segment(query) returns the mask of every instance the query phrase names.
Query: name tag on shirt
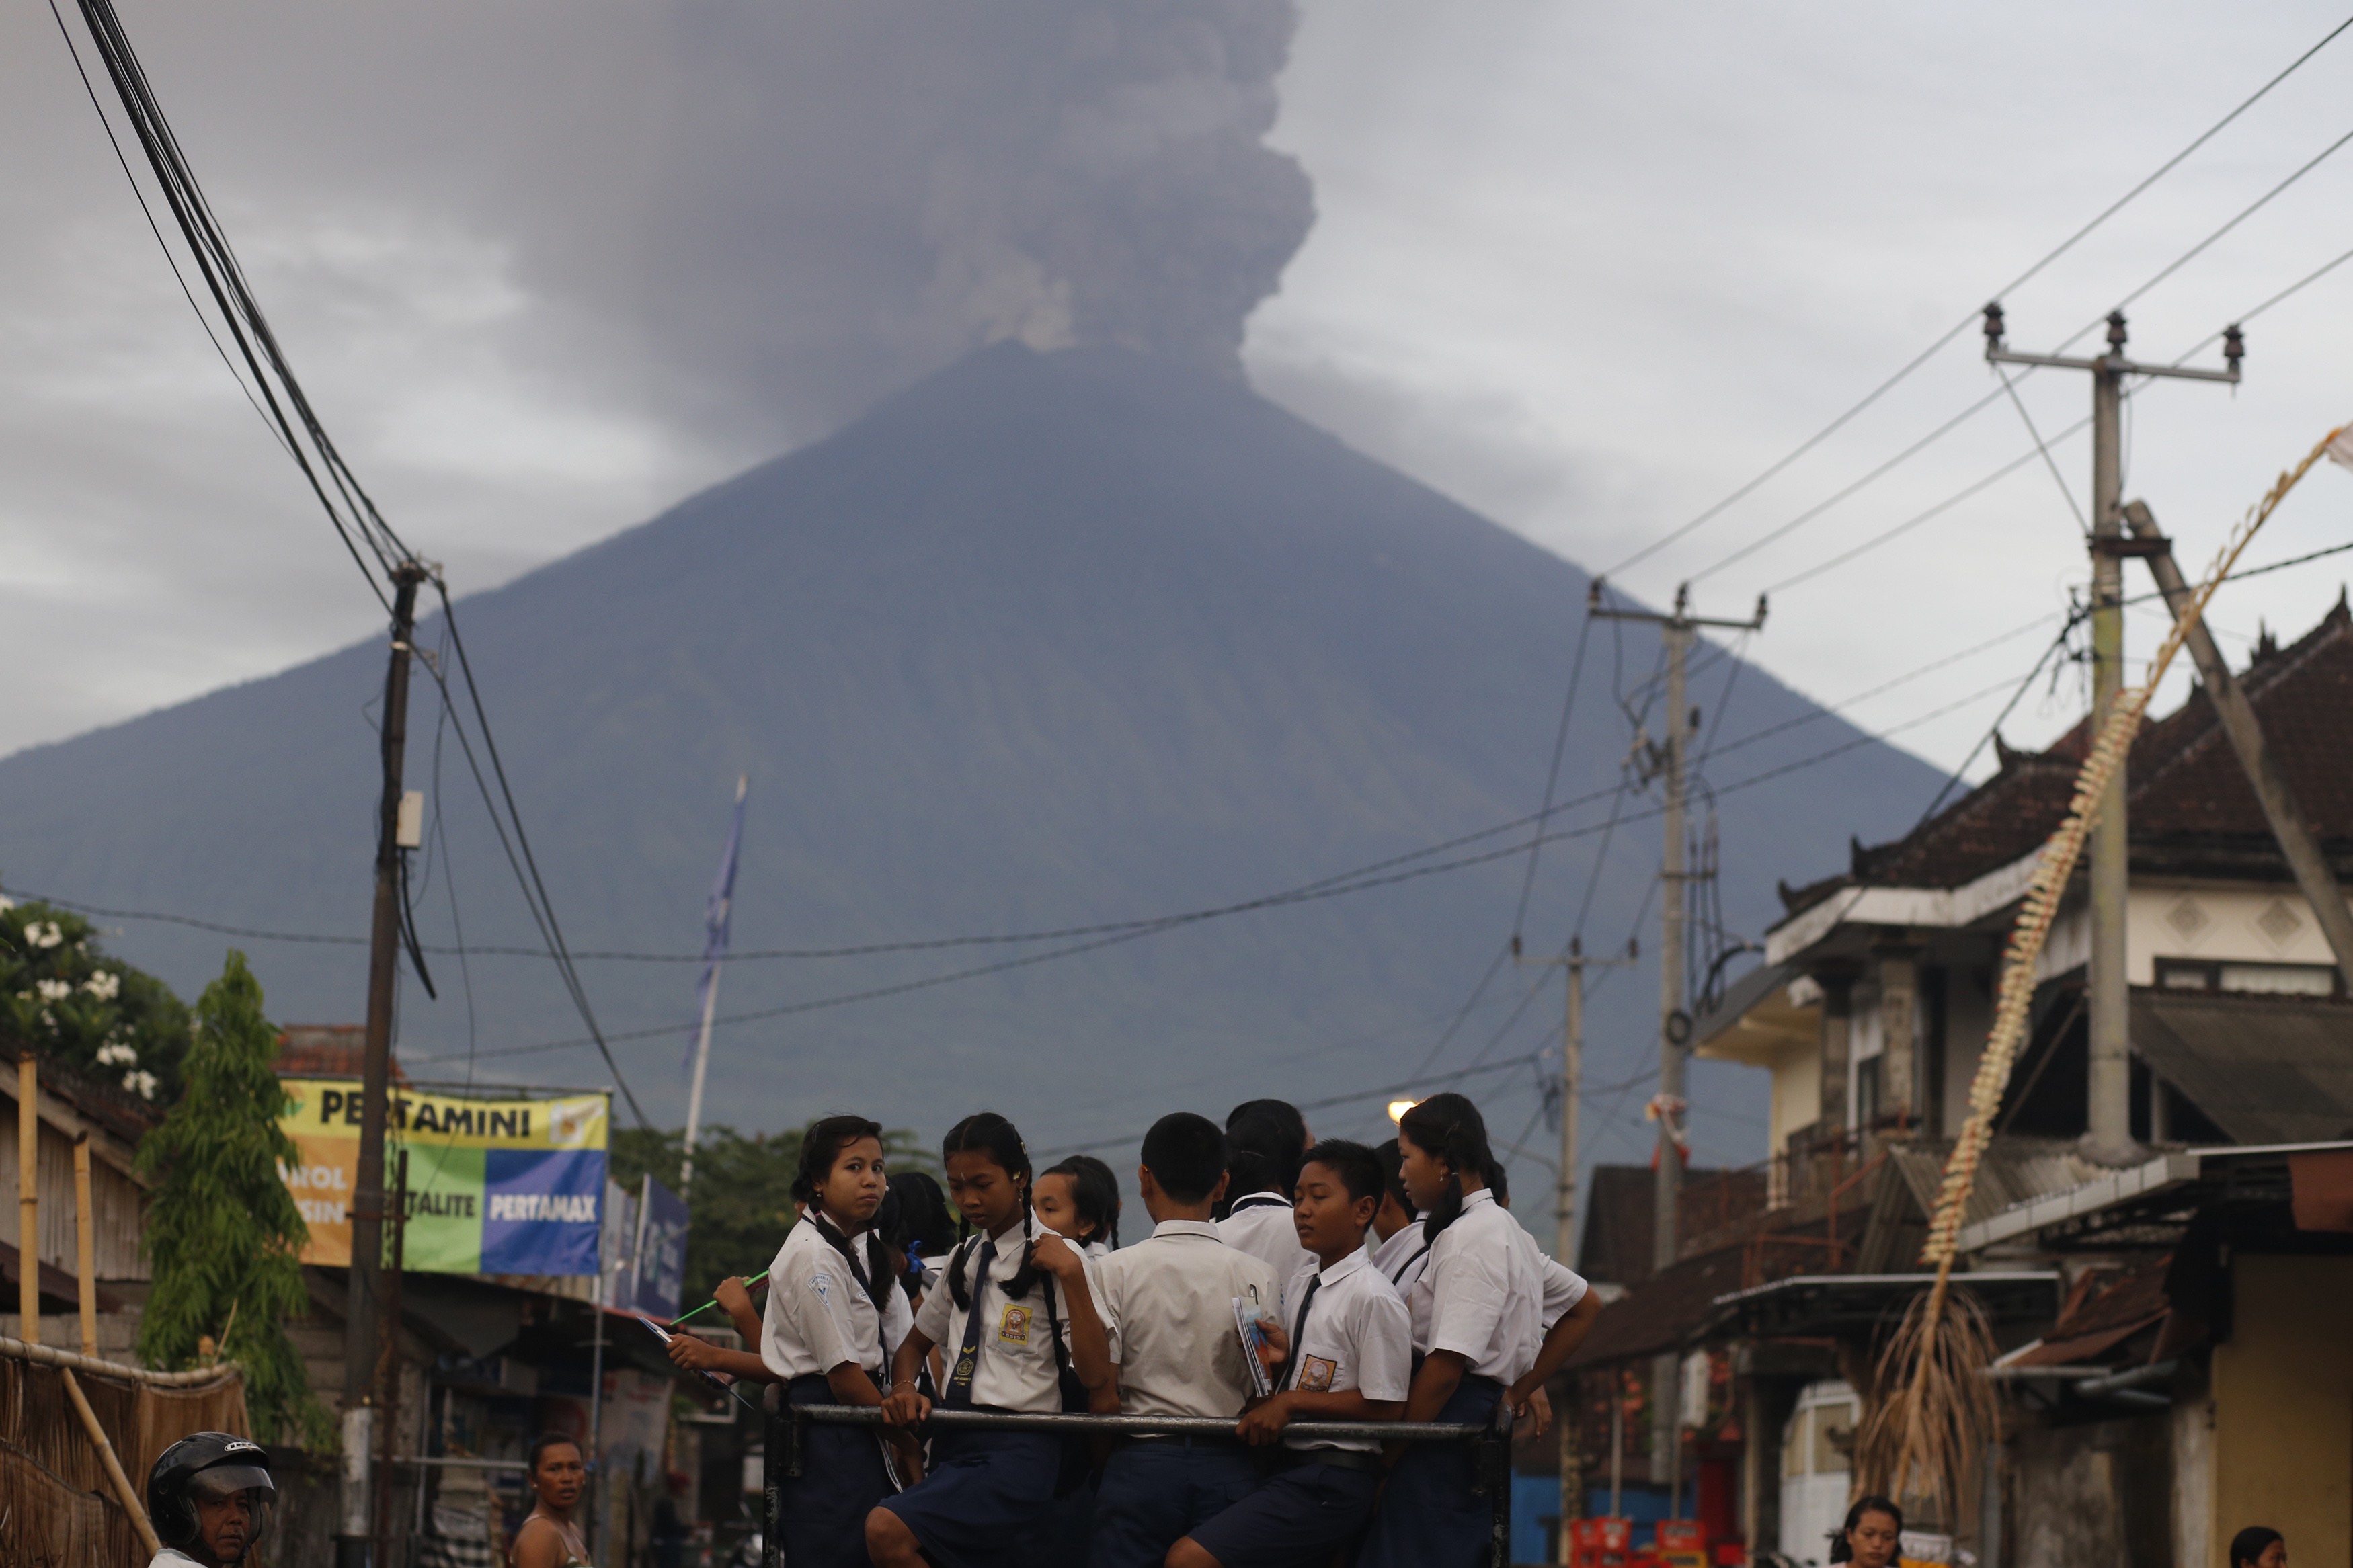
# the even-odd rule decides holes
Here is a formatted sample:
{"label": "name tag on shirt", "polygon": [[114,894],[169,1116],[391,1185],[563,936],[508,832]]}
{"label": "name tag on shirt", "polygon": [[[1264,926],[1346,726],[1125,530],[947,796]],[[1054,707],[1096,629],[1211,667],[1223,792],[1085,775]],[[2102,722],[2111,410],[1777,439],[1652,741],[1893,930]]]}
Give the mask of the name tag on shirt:
{"label": "name tag on shirt", "polygon": [[1001,1342],[1026,1345],[1029,1340],[1032,1313],[1031,1309],[1018,1304],[1008,1304],[1003,1309],[996,1336]]}

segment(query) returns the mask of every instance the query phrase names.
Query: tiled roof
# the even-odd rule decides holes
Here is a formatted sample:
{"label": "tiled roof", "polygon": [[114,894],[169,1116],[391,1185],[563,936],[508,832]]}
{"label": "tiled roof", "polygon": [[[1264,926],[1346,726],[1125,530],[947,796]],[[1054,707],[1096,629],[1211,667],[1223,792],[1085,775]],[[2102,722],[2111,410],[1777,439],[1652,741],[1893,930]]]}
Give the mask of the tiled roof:
{"label": "tiled roof", "polygon": [[[2285,879],[2267,823],[2201,685],[2179,709],[2144,725],[2132,748],[2128,766],[2130,833],[2135,865]],[[1901,839],[1876,847],[1854,846],[1848,873],[1781,893],[1792,914],[1850,885],[1956,888],[2019,859],[2040,846],[2063,817],[2087,740],[2087,719],[2042,752],[2018,752],[2000,744],[1997,774]],[[2341,868],[2353,859],[2353,616],[2342,596],[2316,626],[2288,648],[2263,642],[2239,679],[2305,816]]]}
{"label": "tiled roof", "polygon": [[1577,1271],[1589,1279],[1632,1288],[1649,1278],[1653,1271],[1655,1195],[1655,1178],[1649,1167],[1634,1165],[1597,1165],[1591,1169],[1584,1196],[1588,1213],[1578,1248]]}

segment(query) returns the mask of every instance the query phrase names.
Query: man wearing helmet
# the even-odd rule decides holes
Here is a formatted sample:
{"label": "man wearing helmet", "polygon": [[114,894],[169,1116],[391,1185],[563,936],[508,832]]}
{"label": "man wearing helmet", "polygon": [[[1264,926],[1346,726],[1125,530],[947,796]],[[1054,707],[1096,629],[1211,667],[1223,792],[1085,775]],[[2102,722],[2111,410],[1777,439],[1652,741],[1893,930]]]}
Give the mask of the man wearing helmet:
{"label": "man wearing helmet", "polygon": [[152,1523],[164,1548],[152,1560],[151,1568],[233,1568],[243,1562],[265,1523],[266,1510],[276,1496],[266,1451],[251,1440],[219,1432],[202,1432],[173,1443],[155,1461],[146,1483],[146,1502]]}

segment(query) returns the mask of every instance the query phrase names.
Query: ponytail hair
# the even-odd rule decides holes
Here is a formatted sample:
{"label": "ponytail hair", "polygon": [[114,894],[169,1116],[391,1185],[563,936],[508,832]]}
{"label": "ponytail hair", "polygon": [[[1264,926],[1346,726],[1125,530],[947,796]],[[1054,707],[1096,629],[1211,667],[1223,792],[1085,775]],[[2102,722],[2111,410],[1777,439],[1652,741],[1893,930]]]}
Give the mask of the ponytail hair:
{"label": "ponytail hair", "polygon": [[1103,1161],[1088,1154],[1068,1156],[1044,1173],[1066,1175],[1071,1179],[1074,1207],[1082,1223],[1092,1226],[1092,1241],[1100,1241],[1112,1249],[1119,1247],[1119,1221],[1122,1201],[1116,1177]]}
{"label": "ponytail hair", "polygon": [[1828,1560],[1832,1564],[1847,1563],[1852,1561],[1853,1550],[1850,1536],[1866,1513],[1876,1512],[1887,1515],[1894,1521],[1899,1537],[1904,1530],[1904,1517],[1898,1504],[1884,1496],[1867,1495],[1856,1500],[1848,1512],[1843,1526],[1831,1537]]}
{"label": "ponytail hair", "polygon": [[1458,1093],[1447,1092],[1427,1098],[1406,1111],[1399,1121],[1400,1135],[1450,1167],[1446,1185],[1424,1224],[1425,1240],[1432,1243],[1461,1213],[1463,1203],[1461,1175],[1467,1171],[1483,1185],[1491,1181],[1497,1168],[1482,1116],[1471,1100]]}
{"label": "ponytail hair", "polygon": [[1296,1108],[1282,1100],[1262,1099],[1242,1102],[1230,1111],[1226,1123],[1229,1179],[1227,1195],[1229,1200],[1266,1190],[1293,1197],[1307,1135],[1303,1119]]}
{"label": "ponytail hair", "polygon": [[882,1127],[870,1119],[839,1113],[813,1122],[803,1136],[798,1164],[789,1194],[807,1208],[807,1218],[823,1238],[848,1261],[879,1313],[884,1307],[894,1274],[881,1235],[871,1226],[865,1232],[866,1256],[862,1268],[849,1238],[830,1221],[818,1197],[818,1188],[830,1174],[845,1148],[864,1139],[883,1140]]}
{"label": "ponytail hair", "polygon": [[[957,1154],[981,1154],[1004,1170],[1018,1188],[1022,1213],[1023,1257],[1020,1268],[1003,1286],[1008,1296],[1018,1300],[1034,1287],[1039,1272],[1031,1256],[1035,1232],[1029,1194],[1033,1170],[1019,1133],[1010,1121],[996,1112],[985,1111],[966,1117],[950,1129],[942,1144],[943,1162]],[[958,1246],[948,1267],[947,1280],[952,1300],[959,1310],[969,1310],[973,1300],[965,1276],[969,1246]]]}

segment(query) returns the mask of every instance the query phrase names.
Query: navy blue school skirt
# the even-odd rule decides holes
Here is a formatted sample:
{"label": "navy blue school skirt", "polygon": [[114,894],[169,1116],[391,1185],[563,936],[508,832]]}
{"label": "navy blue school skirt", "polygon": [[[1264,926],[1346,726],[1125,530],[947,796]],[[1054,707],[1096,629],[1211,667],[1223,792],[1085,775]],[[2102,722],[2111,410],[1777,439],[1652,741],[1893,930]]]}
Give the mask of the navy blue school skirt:
{"label": "navy blue school skirt", "polygon": [[[807,1426],[801,1476],[781,1481],[777,1535],[786,1562],[794,1568],[868,1568],[864,1525],[869,1512],[893,1493],[875,1432],[871,1428],[811,1423]],[[807,1374],[793,1379],[785,1389],[785,1398],[794,1405],[828,1405],[836,1402],[824,1375]]]}
{"label": "navy blue school skirt", "polygon": [[1035,1527],[1052,1507],[1061,1456],[1061,1439],[1049,1433],[966,1430],[943,1433],[932,1441],[930,1468],[922,1482],[880,1503],[905,1522],[935,1568],[985,1568],[1029,1563]]}
{"label": "navy blue school skirt", "polygon": [[1303,1450],[1302,1462],[1270,1478],[1249,1496],[1190,1531],[1190,1538],[1225,1568],[1319,1568],[1357,1537],[1373,1510],[1377,1480],[1373,1471],[1314,1460],[1314,1450]]}
{"label": "navy blue school skirt", "polygon": [[[1410,1443],[1391,1472],[1356,1568],[1478,1568],[1486,1562],[1493,1541],[1491,1500],[1473,1492],[1474,1456],[1468,1443]],[[1501,1399],[1504,1386],[1495,1379],[1467,1373],[1435,1420],[1444,1423],[1488,1423]]]}

